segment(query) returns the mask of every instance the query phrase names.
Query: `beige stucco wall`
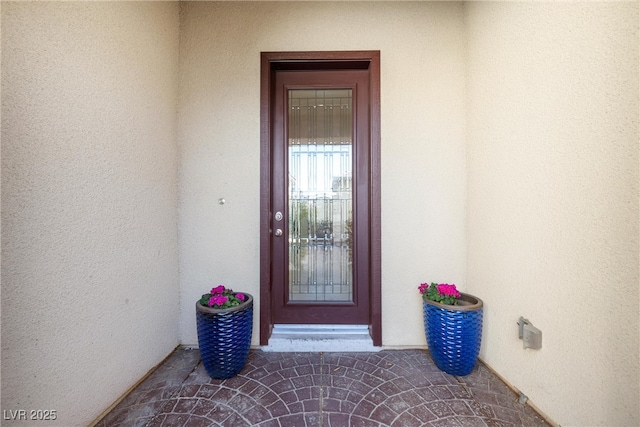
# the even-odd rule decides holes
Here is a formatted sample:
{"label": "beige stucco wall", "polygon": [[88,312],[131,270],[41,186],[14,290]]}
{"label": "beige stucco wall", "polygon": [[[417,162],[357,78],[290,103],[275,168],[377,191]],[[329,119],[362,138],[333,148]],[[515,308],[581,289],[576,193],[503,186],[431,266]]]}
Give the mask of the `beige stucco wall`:
{"label": "beige stucco wall", "polygon": [[[467,287],[486,302],[484,341],[480,356],[560,425],[639,426],[639,381],[638,172],[638,2],[559,2],[555,3],[470,3],[466,5],[468,56],[468,268]],[[543,331],[542,349],[525,351],[517,337],[516,320],[522,315]]]}
{"label": "beige stucco wall", "polygon": [[[465,186],[464,124],[464,39],[462,5],[458,3],[307,2],[239,3],[187,2],[182,4],[180,59],[179,137],[180,141],[180,268],[181,290],[180,336],[184,344],[197,344],[194,305],[199,296],[220,282],[259,297],[259,112],[260,51],[331,50],[381,50],[382,206],[383,344],[389,346],[425,346],[418,284],[430,280],[463,282],[465,267],[464,208]],[[258,316],[260,307],[256,307],[253,343],[258,344]],[[227,200],[224,205],[217,204],[220,198]]]}
{"label": "beige stucco wall", "polygon": [[[25,425],[87,425],[150,369],[166,357],[178,343],[177,170],[176,115],[179,17],[177,3],[2,2],[2,410],[56,410],[57,422],[27,421]],[[1,425],[14,425],[4,419]]]}

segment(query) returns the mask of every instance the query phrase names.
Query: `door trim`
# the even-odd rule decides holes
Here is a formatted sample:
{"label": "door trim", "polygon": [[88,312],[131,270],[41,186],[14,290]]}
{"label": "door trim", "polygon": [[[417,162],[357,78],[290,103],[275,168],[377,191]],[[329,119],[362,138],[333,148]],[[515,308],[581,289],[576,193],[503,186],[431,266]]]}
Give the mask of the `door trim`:
{"label": "door trim", "polygon": [[380,51],[315,51],[311,52],[261,52],[260,101],[260,306],[260,345],[267,345],[273,328],[271,308],[271,253],[270,248],[272,216],[271,163],[272,118],[270,114],[273,92],[274,73],[279,70],[293,70],[368,69],[370,78],[370,207],[370,282],[369,295],[370,301],[369,330],[374,346],[382,346],[381,319],[381,233],[380,146]]}

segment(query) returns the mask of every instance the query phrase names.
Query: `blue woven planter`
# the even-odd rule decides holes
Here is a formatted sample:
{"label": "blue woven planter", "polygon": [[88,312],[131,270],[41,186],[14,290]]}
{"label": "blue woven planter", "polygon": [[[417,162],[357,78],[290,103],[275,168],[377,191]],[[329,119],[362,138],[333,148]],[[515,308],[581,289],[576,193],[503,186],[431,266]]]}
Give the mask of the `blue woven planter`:
{"label": "blue woven planter", "polygon": [[251,342],[253,323],[253,297],[245,293],[247,301],[239,306],[227,309],[214,309],[203,306],[196,301],[196,320],[200,355],[207,372],[213,379],[225,379],[230,378],[238,374],[247,362]]}
{"label": "blue woven planter", "polygon": [[476,364],[480,349],[482,332],[483,302],[477,297],[462,293],[458,305],[446,305],[423,299],[423,308],[425,332],[428,345],[431,355],[437,367],[447,373],[453,375],[464,376],[470,374]]}

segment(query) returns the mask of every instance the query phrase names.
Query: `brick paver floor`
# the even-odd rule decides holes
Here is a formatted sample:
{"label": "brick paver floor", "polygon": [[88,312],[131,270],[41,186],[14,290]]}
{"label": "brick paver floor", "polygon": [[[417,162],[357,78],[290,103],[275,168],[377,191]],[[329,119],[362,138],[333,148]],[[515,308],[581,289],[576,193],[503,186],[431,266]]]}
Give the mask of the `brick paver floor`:
{"label": "brick paver floor", "polygon": [[469,376],[457,377],[441,372],[433,363],[427,350],[387,350],[371,353],[274,353],[251,350],[247,364],[237,377],[225,380],[213,380],[206,374],[197,350],[179,349],[98,423],[97,427],[126,426],[227,426],[231,427],[250,426],[275,427],[334,426],[549,426],[530,406],[519,403],[518,396],[480,362]]}

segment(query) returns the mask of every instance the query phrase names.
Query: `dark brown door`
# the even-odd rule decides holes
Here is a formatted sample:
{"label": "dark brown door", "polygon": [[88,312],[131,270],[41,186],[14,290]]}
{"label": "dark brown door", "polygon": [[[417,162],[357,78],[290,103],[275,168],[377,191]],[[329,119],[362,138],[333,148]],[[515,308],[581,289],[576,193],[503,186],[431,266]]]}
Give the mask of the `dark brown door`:
{"label": "dark brown door", "polygon": [[380,236],[380,216],[379,51],[357,52],[289,52],[262,53],[261,103],[261,268],[260,343],[266,346],[273,324],[368,324],[374,345],[381,345]]}
{"label": "dark brown door", "polygon": [[274,213],[272,227],[272,303],[274,324],[368,324],[369,318],[369,101],[368,70],[344,70],[296,71],[277,71],[275,78],[273,114],[272,177]]}

